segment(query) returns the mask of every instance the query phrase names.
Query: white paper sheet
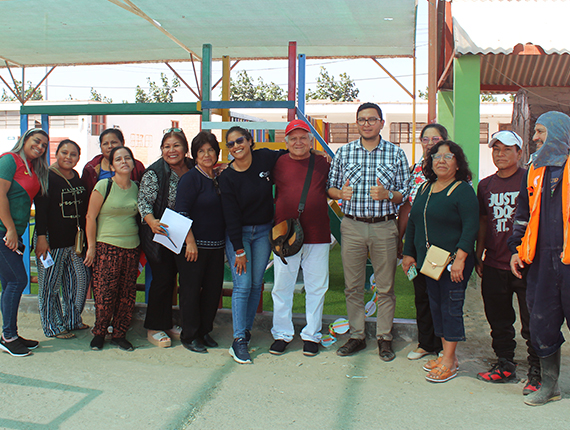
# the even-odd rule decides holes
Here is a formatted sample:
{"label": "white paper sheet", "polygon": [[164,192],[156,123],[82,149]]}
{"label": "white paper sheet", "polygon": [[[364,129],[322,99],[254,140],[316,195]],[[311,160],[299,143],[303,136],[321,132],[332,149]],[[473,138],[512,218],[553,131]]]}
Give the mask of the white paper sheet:
{"label": "white paper sheet", "polygon": [[46,269],[54,265],[55,264],[50,253],[48,251],[46,259],[45,257],[44,259],[43,255],[40,256],[40,260],[42,264]]}
{"label": "white paper sheet", "polygon": [[167,207],[160,221],[163,224],[169,225],[167,229],[169,236],[154,234],[153,241],[161,244],[172,251],[176,254],[179,254],[185,241],[187,235],[192,225],[193,221],[168,208]]}

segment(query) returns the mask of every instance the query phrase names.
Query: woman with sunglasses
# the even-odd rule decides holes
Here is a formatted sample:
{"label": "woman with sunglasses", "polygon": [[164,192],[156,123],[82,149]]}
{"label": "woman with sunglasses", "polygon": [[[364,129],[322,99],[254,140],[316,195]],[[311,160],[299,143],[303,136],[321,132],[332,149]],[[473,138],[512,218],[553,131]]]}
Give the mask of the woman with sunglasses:
{"label": "woman with sunglasses", "polygon": [[271,251],[269,240],[269,233],[272,227],[274,209],[272,189],[273,185],[270,174],[278,158],[287,151],[275,151],[265,149],[253,150],[254,144],[252,136],[248,130],[236,126],[229,129],[226,134],[227,146],[233,160],[220,176],[220,185],[224,215],[227,227],[226,254],[232,273],[233,280],[232,309],[234,341],[229,351],[236,362],[243,364],[252,363],[248,350],[251,329],[260,298],[264,272],[268,263]]}
{"label": "woman with sunglasses", "polygon": [[133,346],[126,338],[126,333],[130,326],[136,298],[136,285],[139,257],[139,238],[137,220],[138,214],[137,205],[138,185],[130,179],[135,164],[132,152],[128,147],[120,146],[112,149],[109,154],[110,168],[116,173],[112,178],[100,180],[95,186],[90,198],[86,220],[87,249],[84,263],[89,267],[93,267],[93,291],[95,302],[96,320],[92,331],[94,336],[89,347],[94,350],[102,350],[106,334],[112,321],[113,331],[111,344],[126,352],[134,350]]}
{"label": "woman with sunglasses", "polygon": [[181,327],[173,325],[172,311],[173,299],[178,271],[174,253],[158,243],[153,241],[154,234],[166,235],[168,226],[159,222],[166,208],[174,210],[176,202],[178,184],[181,177],[194,167],[194,161],[187,156],[189,148],[187,139],[182,129],[176,128],[166,129],[160,146],[162,154],[161,158],[148,167],[142,178],[139,189],[138,206],[142,221],[141,230],[141,248],[145,253],[152,272],[152,279],[148,295],[147,311],[144,326],[147,330],[147,339],[154,345],[160,347],[171,347],[171,339],[180,340]]}
{"label": "woman with sunglasses", "polygon": [[218,347],[217,343],[209,334],[212,330],[221,294],[224,272],[225,225],[220,192],[214,170],[220,150],[216,137],[211,133],[202,131],[192,140],[191,153],[196,165],[179,180],[175,210],[193,221],[185,241],[185,245],[175,260],[180,274],[179,279],[180,310],[182,315],[182,332],[180,338],[184,347],[193,352],[207,353],[206,347]]}
{"label": "woman with sunglasses", "polygon": [[[415,197],[419,189],[427,180],[423,173],[423,168],[426,163],[429,152],[434,145],[441,141],[448,139],[448,133],[446,129],[443,125],[434,123],[426,125],[422,130],[420,134],[420,141],[423,151],[421,159],[411,167],[409,187],[410,191],[409,199],[400,207],[398,218],[399,236],[399,255],[401,259],[403,244],[402,240],[405,233],[409,215]],[[407,358],[411,360],[417,360],[429,354],[437,354],[442,350],[442,346],[440,338],[434,335],[434,331],[425,278],[423,274],[419,273],[413,280],[415,296],[416,317],[418,333],[418,346],[407,355]]]}
{"label": "woman with sunglasses", "polygon": [[[122,131],[117,128],[110,128],[103,131],[99,137],[101,153],[95,157],[85,165],[81,178],[85,185],[89,197],[96,183],[100,180],[113,177],[115,173],[110,167],[110,163],[109,156],[112,149],[119,146],[124,146],[124,137]],[[140,181],[145,170],[144,165],[139,161],[134,159],[134,168],[131,174],[132,181]]]}
{"label": "woman with sunglasses", "polygon": [[49,144],[49,137],[46,132],[40,129],[29,129],[19,140],[11,151],[0,156],[0,235],[4,238],[0,242],[0,281],[2,285],[1,306],[3,324],[0,342],[0,349],[14,356],[25,356],[31,354],[30,349],[36,348],[39,342],[22,338],[18,335],[17,320],[18,308],[22,293],[28,282],[28,274],[25,268],[22,254],[25,246],[30,244],[23,244],[21,237],[28,226],[32,201],[37,194],[46,195],[48,191],[48,164],[44,156]]}
{"label": "woman with sunglasses", "polygon": [[[50,166],[49,179],[49,194],[36,198],[36,242],[35,249],[38,273],[38,302],[42,326],[45,336],[61,339],[68,339],[76,337],[72,330],[84,330],[90,327],[82,322],[81,314],[83,310],[90,278],[90,271],[84,264],[82,255],[83,249],[77,255],[75,247],[76,238],[79,229],[85,229],[85,219],[88,203],[88,196],[83,183],[74,168],[80,159],[80,147],[76,142],[66,139],[59,143],[56,152],[56,161]],[[47,268],[42,264],[41,257],[46,258],[49,253],[55,263]],[[62,292],[62,297],[60,297],[60,287]]]}
{"label": "woman with sunglasses", "polygon": [[460,146],[450,140],[437,142],[430,151],[423,169],[427,182],[418,191],[409,217],[403,255],[402,268],[406,274],[414,265],[419,272],[431,247],[440,248],[440,253],[450,253],[451,261],[437,280],[429,276],[425,277],[434,327],[434,334],[442,339],[443,353],[436,359],[428,361],[423,367],[428,373],[425,379],[431,382],[445,382],[457,376],[458,365],[456,350],[458,342],[466,340],[463,318],[463,306],[467,284],[474,266],[474,245],[479,227],[478,201],[474,191],[468,182],[471,178],[471,173],[464,153]]}

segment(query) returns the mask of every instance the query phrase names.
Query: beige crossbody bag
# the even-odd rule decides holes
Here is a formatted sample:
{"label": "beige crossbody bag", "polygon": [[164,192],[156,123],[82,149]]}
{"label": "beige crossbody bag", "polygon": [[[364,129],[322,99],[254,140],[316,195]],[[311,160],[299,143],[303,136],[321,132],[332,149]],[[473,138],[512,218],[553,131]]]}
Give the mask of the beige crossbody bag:
{"label": "beige crossbody bag", "polygon": [[[455,254],[451,255],[451,253],[434,245],[430,245],[428,237],[426,213],[433,188],[433,184],[431,184],[429,193],[423,212],[427,254],[419,273],[421,273],[435,280],[439,280],[441,277],[443,272],[449,263],[450,264],[455,258]],[[448,197],[460,183],[460,181],[456,181],[447,193]]]}

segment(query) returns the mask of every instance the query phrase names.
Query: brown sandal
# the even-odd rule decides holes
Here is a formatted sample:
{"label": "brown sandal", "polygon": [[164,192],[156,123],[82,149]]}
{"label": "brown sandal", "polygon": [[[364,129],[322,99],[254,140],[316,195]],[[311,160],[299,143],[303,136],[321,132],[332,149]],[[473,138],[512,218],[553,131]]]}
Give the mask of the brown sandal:
{"label": "brown sandal", "polygon": [[85,330],[90,328],[90,326],[86,324],[82,323],[77,327],[72,330]]}
{"label": "brown sandal", "polygon": [[457,366],[451,369],[441,363],[439,366],[431,370],[426,376],[427,381],[436,383],[445,382],[457,376]]}
{"label": "brown sandal", "polygon": [[72,333],[66,330],[64,331],[59,333],[54,336],[55,338],[62,339],[68,339],[75,338],[75,334]]}

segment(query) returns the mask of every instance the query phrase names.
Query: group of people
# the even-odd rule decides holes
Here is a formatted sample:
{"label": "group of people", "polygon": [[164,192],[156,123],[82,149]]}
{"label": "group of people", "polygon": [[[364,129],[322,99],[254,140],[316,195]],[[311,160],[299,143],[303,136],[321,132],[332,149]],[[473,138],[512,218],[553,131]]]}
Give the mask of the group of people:
{"label": "group of people", "polygon": [[[319,354],[324,301],[329,281],[329,252],[331,239],[327,198],[339,200],[344,216],[341,223],[341,247],[350,338],[336,353],[346,357],[366,348],[364,290],[367,258],[371,260],[376,283],[377,309],[376,333],[379,356],[383,361],[393,361],[392,329],[395,307],[394,281],[398,257],[414,286],[419,344],[407,357],[414,361],[432,353],[437,356],[423,364],[429,382],[446,382],[458,374],[457,344],[465,339],[463,312],[466,286],[474,268],[482,280],[482,294],[497,362],[477,378],[490,382],[516,381],[513,293],[517,295],[524,338],[528,347],[529,374],[524,390],[526,404],[537,405],[561,398],[557,380],[560,367],[561,325],[570,312],[569,294],[565,289],[570,253],[567,237],[570,216],[569,187],[570,117],[554,111],[537,119],[534,140],[542,147],[531,157],[529,170],[521,169],[522,139],[513,131],[498,131],[489,142],[497,172],[479,183],[476,194],[471,184],[472,174],[461,146],[449,140],[447,130],[439,124],[428,124],[419,134],[424,156],[410,168],[404,150],[380,136],[385,121],[379,105],[364,102],[355,113],[360,138],[341,147],[332,161],[314,148],[310,127],[302,120],[291,121],[285,130],[286,150],[255,149],[251,132],[236,126],[226,132],[226,144],[233,161],[218,167],[220,146],[214,134],[201,131],[189,145],[182,129],[166,129],[161,144],[162,157],[145,170],[125,145],[120,129],[106,129],[100,136],[101,153],[86,165],[81,179],[75,169],[81,150],[75,142],[66,139],[58,145],[55,162],[49,167],[44,156],[49,138],[43,130],[31,129],[22,136],[12,151],[0,157],[0,225],[5,241],[0,242],[3,330],[0,349],[17,356],[27,355],[39,342],[21,338],[17,330],[17,307],[27,279],[18,243],[27,225],[32,201],[36,202],[35,250],[38,261],[39,305],[45,336],[65,339],[75,337],[73,331],[90,328],[80,319],[89,285],[95,298],[96,319],[90,348],[100,350],[111,330],[111,343],[128,352],[134,348],[126,338],[134,307],[140,250],[144,251],[152,273],[145,323],[150,343],[165,348],[178,338],[187,349],[201,354],[218,345],[211,335],[223,284],[224,252],[232,272],[233,341],[229,351],[236,363],[253,363],[249,351],[252,327],[271,250],[272,227],[285,223],[302,227],[303,244],[295,255],[275,255],[274,305],[271,354],[282,355],[295,335],[292,320],[293,298],[298,272],[302,269],[306,299],[306,324],[300,333],[305,356]],[[160,221],[167,207],[194,221],[179,255],[151,240],[155,234],[169,236],[168,226]],[[181,327],[173,325],[172,305],[178,279]]]}

